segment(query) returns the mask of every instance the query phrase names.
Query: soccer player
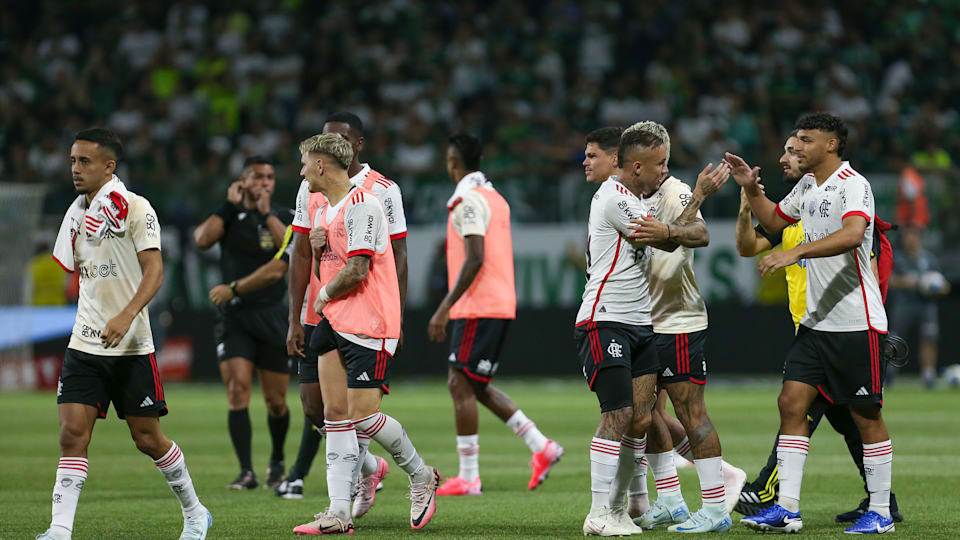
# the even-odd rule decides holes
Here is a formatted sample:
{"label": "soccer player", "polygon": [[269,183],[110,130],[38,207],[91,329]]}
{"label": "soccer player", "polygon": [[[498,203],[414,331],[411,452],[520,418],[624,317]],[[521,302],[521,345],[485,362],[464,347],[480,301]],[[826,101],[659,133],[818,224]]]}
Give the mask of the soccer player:
{"label": "soccer player", "polygon": [[884,367],[879,358],[887,329],[887,321],[877,280],[869,268],[873,234],[874,199],[869,182],[842,159],[848,131],[842,120],[830,114],[818,113],[802,116],[796,124],[798,144],[796,150],[797,164],[805,175],[778,205],[766,198],[759,184],[758,168],[751,169],[740,157],[727,153],[735,181],[743,187],[749,203],[761,226],[772,235],[803,218],[805,242],[789,250],[771,253],[760,260],[758,268],[762,276],[806,258],[807,264],[806,310],[785,362],[783,387],[778,402],[781,420],[777,449],[780,490],[777,504],[741,520],[747,527],[761,531],[797,532],[803,528],[799,504],[804,463],[809,447],[809,427],[806,415],[819,393],[829,402],[848,405],[862,437],[865,471],[870,500],[868,510],[846,532],[860,534],[886,533],[895,530],[889,507],[893,450],[881,412]]}
{"label": "soccer player", "polygon": [[[634,221],[630,235],[632,239],[658,247],[666,245],[673,249],[654,249],[650,263],[650,296],[654,336],[660,369],[657,385],[666,390],[687,436],[701,486],[702,509],[690,515],[681,494],[670,433],[663,422],[654,422],[654,436],[650,437],[646,456],[657,483],[658,498],[648,511],[634,521],[642,527],[649,529],[664,523],[676,523],[668,528],[673,532],[695,533],[727,531],[732,525],[727,507],[720,440],[707,412],[704,400],[707,367],[704,349],[708,321],[705,305],[696,283],[693,271],[693,249],[709,244],[709,234],[698,209],[704,200],[718,190],[729,177],[729,166],[722,162],[715,168],[709,163],[699,174],[694,192],[680,180],[668,175],[665,162],[663,175],[642,183],[641,218]],[[666,129],[656,122],[644,121],[627,128],[622,136],[618,158],[622,163],[622,177],[637,175],[647,165],[660,158],[654,148],[663,147],[668,159],[670,139]],[[743,484],[746,474],[740,471],[737,489]]]}
{"label": "soccer player", "polygon": [[315,363],[308,357],[301,360],[301,375],[314,377],[320,384],[327,441],[327,483],[330,506],[311,522],[294,528],[296,534],[352,534],[353,526],[350,505],[355,474],[364,458],[355,433],[359,430],[389,451],[397,464],[410,476],[411,505],[410,522],[413,529],[424,528],[436,511],[435,497],[440,478],[435,468],[425,465],[399,422],[379,411],[383,394],[389,391],[389,367],[399,341],[401,316],[399,288],[385,213],[378,199],[369,191],[352,183],[347,171],[354,155],[350,142],[339,134],[329,133],[314,136],[301,142],[301,175],[309,181],[310,190],[322,192],[327,202],[315,213],[313,227],[325,229],[324,241],[315,271],[322,285],[314,303],[307,307],[323,315],[311,337],[310,349],[319,355]]}
{"label": "soccer player", "polygon": [[[784,251],[792,249],[804,241],[802,220],[786,226],[779,234],[769,234],[760,224],[753,228],[752,215],[745,191],[741,187],[741,202],[736,225],[736,243],[739,254],[745,257],[751,257],[780,245]],[[807,412],[808,428],[811,437],[824,415],[835,430],[843,436],[849,451],[864,481],[864,489],[869,495],[863,463],[863,449],[859,431],[847,406],[833,405],[819,394]],[[779,486],[776,441],[766,464],[755,480],[749,483],[741,492],[735,510],[747,516],[757,515],[765,508],[774,504]],[[806,309],[806,260],[801,259],[785,268],[790,312],[797,331]],[[796,151],[800,143],[795,129],[784,144],[784,152],[779,161],[787,184],[795,185],[803,175],[797,162]],[[869,509],[869,496],[856,509],[836,516],[837,522],[853,522]],[[891,514],[896,522],[902,521],[895,495],[891,493],[890,504]],[[871,265],[876,274],[876,258],[872,256]]]}
{"label": "soccer player", "polygon": [[105,417],[112,400],[118,417],[126,421],[137,449],[151,457],[180,503],[185,522],[180,539],[205,539],[213,516],[198,500],[181,449],[162,432],[158,418],[168,413],[156,362],[147,306],[163,282],[160,226],[153,208],[145,198],[127,190],[115,172],[123,148],[118,136],[108,129],[94,128],[77,133],[70,155],[73,184],[79,195],[65,214],[53,255],[65,270],[79,273],[79,299],[77,317],[60,374],[57,399],[60,429],[59,440],[61,455],[52,494],[52,517],[49,529],[36,537],[40,540],[62,540],[71,538],[77,504],[88,473],[88,448],[96,419]]}
{"label": "soccer player", "polygon": [[591,508],[583,524],[584,535],[610,536],[642,533],[627,514],[624,499],[631,479],[647,444],[646,434],[655,400],[656,375],[659,369],[653,336],[648,287],[649,246],[629,238],[631,220],[641,216],[640,194],[645,183],[654,182],[666,172],[666,150],[661,140],[636,133],[627,138],[627,146],[641,144],[651,149],[653,160],[645,161],[635,174],[618,177],[618,147],[623,148],[619,128],[601,128],[587,135],[584,162],[586,181],[601,184],[591,202],[586,255],[587,281],[576,320],[574,337],[588,387],[597,394],[602,418],[590,444],[591,484]]}
{"label": "soccer player", "polygon": [[446,246],[449,290],[429,321],[429,339],[440,342],[446,338],[446,327],[449,320],[454,319],[449,355],[448,386],[454,405],[458,452],[460,465],[459,475],[448,479],[438,491],[438,495],[481,495],[482,489],[479,467],[478,420],[477,401],[481,403],[503,421],[527,444],[533,455],[531,462],[533,470],[527,487],[532,490],[540,485],[563,454],[563,447],[546,438],[506,394],[490,384],[501,362],[500,354],[510,321],[514,319],[516,305],[509,205],[479,169],[482,145],[478,139],[464,132],[449,137],[446,153],[447,173],[457,187],[446,205],[449,212]]}
{"label": "soccer player", "polygon": [[241,468],[237,478],[226,487],[232,490],[252,489],[260,485],[251,462],[252,429],[248,410],[254,369],[258,373],[268,414],[267,420],[272,446],[265,486],[274,487],[282,481],[284,472],[284,444],[290,421],[286,398],[290,375],[290,358],[287,354],[284,339],[287,330],[283,305],[284,283],[279,278],[266,287],[241,293],[237,287],[237,282],[271,260],[285,241],[287,228],[293,218],[293,210],[273,205],[270,200],[275,188],[275,172],[272,163],[264,157],[253,156],[245,160],[240,179],[230,185],[225,203],[194,230],[194,242],[203,251],[220,242],[220,271],[234,297],[220,304],[215,332],[221,377],[227,389],[228,405],[228,431]]}
{"label": "soccer player", "polygon": [[[311,240],[317,244],[312,251],[318,255],[324,241],[325,229],[311,230],[317,210],[327,202],[322,192],[311,193],[308,182],[303,180],[298,193],[293,228],[296,238],[290,273],[289,331],[287,345],[291,355],[315,357],[315,352],[304,348],[321,317],[309,307],[315,300],[322,285],[312,271]],[[353,154],[348,171],[351,183],[369,190],[379,199],[387,217],[388,231],[397,271],[402,317],[406,296],[407,274],[406,239],[407,231],[401,191],[398,185],[358,160],[365,141],[362,120],[351,112],[337,112],[328,117],[323,127],[323,133],[340,133],[350,142]],[[355,519],[366,514],[374,503],[376,490],[388,471],[387,461],[370,453],[365,453],[352,514]],[[303,480],[318,449],[320,436],[319,431],[306,432],[306,427],[296,463],[287,479],[277,488],[276,493],[285,498],[301,498],[303,490]],[[318,426],[323,427],[323,404],[318,380],[312,376],[306,376],[300,371],[301,396],[306,414]],[[367,448],[371,440],[364,434],[357,433],[360,447]]]}

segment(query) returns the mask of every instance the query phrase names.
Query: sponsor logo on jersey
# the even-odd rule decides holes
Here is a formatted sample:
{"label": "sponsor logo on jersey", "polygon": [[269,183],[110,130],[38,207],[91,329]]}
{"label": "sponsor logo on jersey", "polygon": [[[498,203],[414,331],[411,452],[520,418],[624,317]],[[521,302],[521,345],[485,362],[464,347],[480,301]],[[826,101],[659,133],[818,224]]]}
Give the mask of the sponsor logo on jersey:
{"label": "sponsor logo on jersey", "polygon": [[103,279],[116,278],[120,277],[119,266],[111,259],[102,263],[92,262],[85,264],[79,266],[78,270],[81,278],[88,279]]}

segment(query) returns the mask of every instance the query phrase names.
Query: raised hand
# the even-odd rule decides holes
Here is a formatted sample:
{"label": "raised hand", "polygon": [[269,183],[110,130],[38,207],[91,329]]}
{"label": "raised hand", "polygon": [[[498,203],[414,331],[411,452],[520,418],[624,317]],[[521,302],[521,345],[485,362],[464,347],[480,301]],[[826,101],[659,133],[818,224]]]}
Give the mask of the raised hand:
{"label": "raised hand", "polygon": [[760,167],[755,167],[751,168],[742,158],[734,154],[727,152],[725,155],[725,162],[730,166],[730,172],[737,184],[745,188],[751,189],[759,184],[759,177]]}
{"label": "raised hand", "polygon": [[704,197],[708,197],[718,191],[729,178],[730,174],[730,166],[727,162],[722,162],[714,169],[712,163],[707,164],[698,176],[695,189],[699,190]]}
{"label": "raised hand", "polygon": [[234,205],[238,205],[242,202],[243,198],[243,192],[241,184],[241,181],[237,180],[232,183],[229,187],[227,193],[227,201]]}

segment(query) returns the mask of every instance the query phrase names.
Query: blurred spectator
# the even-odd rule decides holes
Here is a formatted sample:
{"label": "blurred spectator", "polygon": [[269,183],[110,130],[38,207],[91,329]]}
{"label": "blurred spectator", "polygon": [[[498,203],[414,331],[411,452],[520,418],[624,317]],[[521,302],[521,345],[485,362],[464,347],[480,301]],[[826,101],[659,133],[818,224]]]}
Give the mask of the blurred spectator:
{"label": "blurred spectator", "polygon": [[[924,180],[916,170],[908,166],[903,166],[900,173],[900,179],[898,183],[896,214],[897,223],[905,227],[925,228],[930,223],[930,216],[927,197],[925,191],[926,186]],[[904,163],[900,159],[898,163]]]}

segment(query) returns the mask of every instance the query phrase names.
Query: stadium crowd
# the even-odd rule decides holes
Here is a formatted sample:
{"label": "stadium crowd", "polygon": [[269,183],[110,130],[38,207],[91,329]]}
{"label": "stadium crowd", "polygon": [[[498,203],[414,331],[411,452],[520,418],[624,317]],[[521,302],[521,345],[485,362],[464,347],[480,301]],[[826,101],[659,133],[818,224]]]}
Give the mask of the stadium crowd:
{"label": "stadium crowd", "polygon": [[842,114],[852,127],[851,160],[865,170],[898,171],[908,164],[919,170],[953,173],[960,158],[960,110],[955,99],[960,89],[960,8],[948,1],[872,3],[868,18],[861,3],[812,2],[747,7],[747,2],[664,1],[630,2],[510,1],[440,3],[376,0],[357,7],[348,2],[180,1],[174,4],[102,2],[84,5],[45,1],[16,3],[0,13],[0,173],[5,181],[50,183],[49,210],[73,198],[62,153],[77,130],[94,123],[109,126],[127,140],[124,179],[152,200],[168,223],[194,224],[223,193],[246,156],[263,153],[278,158],[278,193],[292,201],[297,172],[295,142],[319,131],[325,116],[336,110],[355,110],[369,127],[365,156],[405,187],[411,223],[441,218],[429,193],[433,184],[444,194],[443,140],[454,129],[468,129],[486,140],[485,165],[517,202],[514,216],[521,220],[564,220],[545,187],[568,175],[579,178],[583,134],[599,125],[628,125],[639,118],[662,122],[676,135],[671,167],[693,167],[729,150],[764,156],[772,171],[784,133],[802,111],[823,109]]}

